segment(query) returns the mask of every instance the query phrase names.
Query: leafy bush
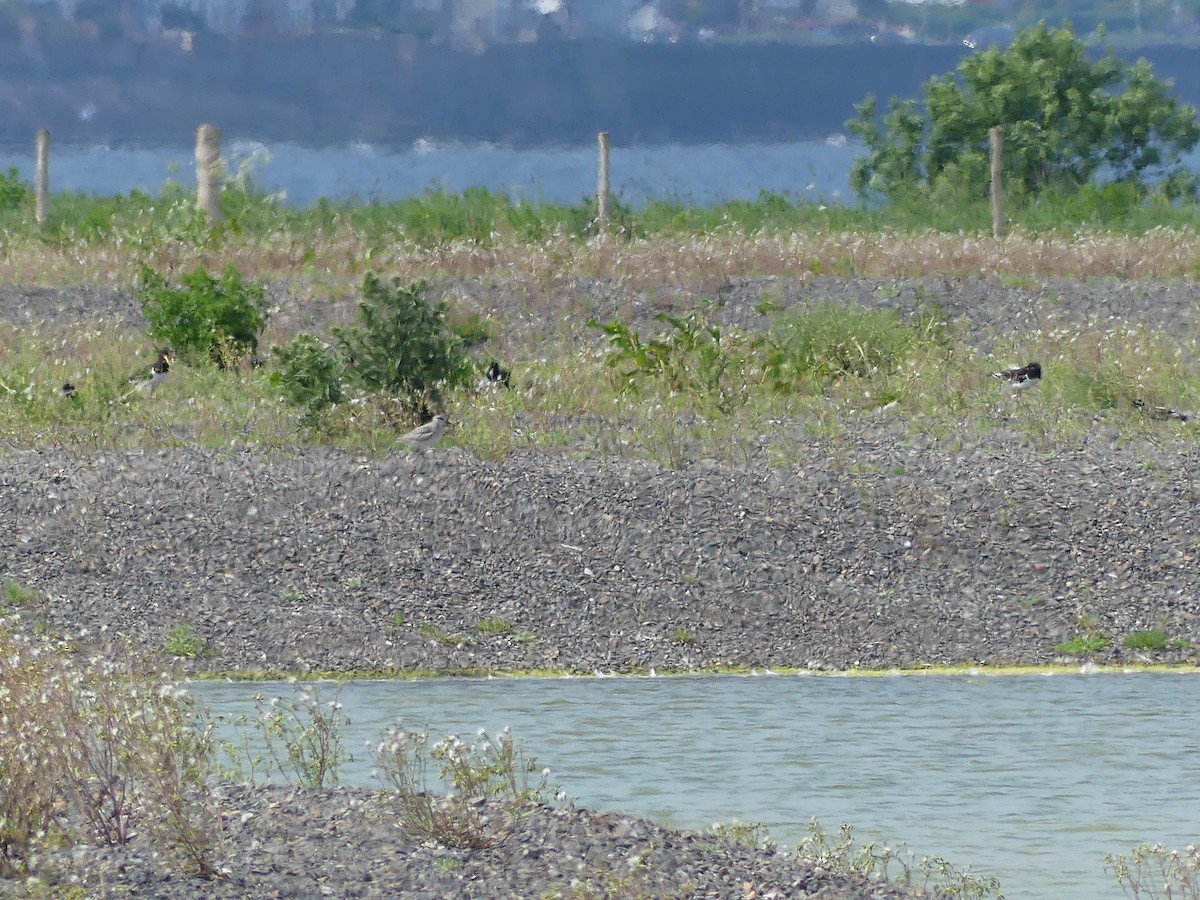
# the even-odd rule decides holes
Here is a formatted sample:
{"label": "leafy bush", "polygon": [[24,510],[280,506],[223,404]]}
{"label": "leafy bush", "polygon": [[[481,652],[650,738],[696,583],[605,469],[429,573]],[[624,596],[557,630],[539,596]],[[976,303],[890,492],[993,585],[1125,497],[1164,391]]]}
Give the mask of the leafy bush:
{"label": "leafy bush", "polygon": [[259,284],[245,282],[237,270],[228,266],[218,278],[199,267],[189,274],[184,275],[178,288],[171,287],[166,277],[144,265],[141,271],[137,293],[154,338],[170,345],[178,352],[193,352],[206,355],[223,367],[232,359],[254,352],[267,317],[264,287]]}
{"label": "leafy bush", "polygon": [[422,280],[405,285],[397,277],[386,283],[370,272],[363,279],[358,307],[358,325],[333,330],[339,351],[354,382],[371,391],[385,392],[394,395],[412,411],[440,404],[442,389],[469,384],[475,373],[475,365],[463,348],[462,340],[448,327],[446,320],[446,301],[442,299],[432,303],[427,299],[428,283]]}
{"label": "leafy bush", "polygon": [[21,181],[16,167],[11,167],[5,172],[0,172],[0,211],[14,210],[30,203],[32,196],[32,190],[29,184]]}
{"label": "leafy bush", "polygon": [[291,680],[296,699],[268,698],[261,694],[255,696],[256,713],[253,718],[242,717],[235,723],[240,726],[251,725],[259,734],[266,753],[261,755],[252,750],[247,734],[243,731],[241,745],[225,742],[222,749],[235,765],[234,775],[254,781],[260,774],[268,779],[277,772],[287,784],[318,788],[339,784],[341,764],[348,758],[342,740],[342,731],[350,722],[340,701],[342,684],[335,685],[332,699],[326,701],[318,687]]}
{"label": "leafy bush", "polygon": [[301,333],[286,344],[273,349],[278,361],[278,369],[271,374],[272,383],[282,389],[288,402],[306,409],[301,421],[308,425],[314,425],[324,410],[343,401],[345,397],[344,388],[347,372],[344,359],[330,351],[324,344],[311,334]]}
{"label": "leafy bush", "polygon": [[1137,900],[1156,900],[1160,898],[1193,898],[1200,897],[1200,846],[1192,843],[1182,851],[1168,849],[1164,845],[1144,843],[1134,848],[1130,854],[1105,855],[1105,868],[1112,873],[1127,897]]}
{"label": "leafy bush", "polygon": [[682,317],[660,312],[655,318],[674,330],[644,341],[635,329],[616,321],[605,322],[589,321],[589,326],[603,331],[611,348],[605,363],[617,372],[623,390],[637,392],[648,381],[668,391],[715,398],[719,409],[728,412],[738,403],[741,384],[733,385],[725,376],[728,371],[740,369],[742,358],[737,349],[724,342],[721,327],[710,321],[704,311],[699,310]]}
{"label": "leafy bush", "polygon": [[871,842],[859,845],[853,835],[853,826],[842,824],[836,837],[825,832],[814,818],[809,825],[808,834],[796,848],[796,856],[828,871],[864,878],[871,882],[914,888],[917,895],[954,897],[963,900],[1004,900],[999,881],[994,876],[975,875],[967,868],[960,869],[941,857],[925,856],[919,860],[903,846],[896,848]]}

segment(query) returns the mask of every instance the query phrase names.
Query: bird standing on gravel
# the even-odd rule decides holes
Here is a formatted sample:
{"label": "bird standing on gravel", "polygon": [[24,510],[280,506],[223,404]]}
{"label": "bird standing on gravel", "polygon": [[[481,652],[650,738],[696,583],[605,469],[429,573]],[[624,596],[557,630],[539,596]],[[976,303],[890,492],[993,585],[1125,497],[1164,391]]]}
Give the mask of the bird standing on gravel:
{"label": "bird standing on gravel", "polygon": [[446,426],[451,424],[447,416],[438,413],[431,421],[419,426],[403,436],[399,440],[414,449],[422,452],[436,445],[441,439],[445,432]]}
{"label": "bird standing on gravel", "polygon": [[170,367],[170,353],[168,349],[160,349],[157,358],[148,371],[136,373],[128,379],[137,390],[141,390],[151,394],[167,377]]}
{"label": "bird standing on gravel", "polygon": [[1022,367],[1010,366],[998,372],[993,373],[993,377],[1002,380],[1010,389],[1020,391],[1039,384],[1042,378],[1042,370],[1040,364],[1036,362],[1032,362]]}

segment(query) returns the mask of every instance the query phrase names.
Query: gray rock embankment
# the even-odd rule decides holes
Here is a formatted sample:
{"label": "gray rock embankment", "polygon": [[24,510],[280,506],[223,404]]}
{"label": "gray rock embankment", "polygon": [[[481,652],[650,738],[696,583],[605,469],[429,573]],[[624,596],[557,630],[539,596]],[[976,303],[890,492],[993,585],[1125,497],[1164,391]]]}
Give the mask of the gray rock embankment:
{"label": "gray rock embankment", "polygon": [[[779,425],[806,463],[784,470],[756,464],[733,468],[707,462],[676,471],[629,459],[580,460],[524,449],[500,461],[477,460],[456,447],[370,458],[324,449],[278,452],[188,448],[126,452],[4,451],[0,481],[0,555],[3,577],[33,588],[37,597],[16,608],[24,622],[84,635],[80,646],[108,650],[125,637],[140,647],[165,648],[171,630],[186,626],[204,649],[183,664],[193,672],[489,670],[646,671],[755,667],[827,669],[975,664],[1040,664],[1061,660],[1055,645],[1082,634],[1104,634],[1112,643],[1091,657],[1100,662],[1191,661],[1200,642],[1200,580],[1196,568],[1197,447],[1189,440],[1117,445],[1097,430],[1067,445],[1036,449],[1023,437],[996,430],[970,444],[914,436],[899,424],[868,424],[834,444]],[[1152,654],[1123,648],[1122,637],[1145,628],[1164,630],[1179,647]]]}

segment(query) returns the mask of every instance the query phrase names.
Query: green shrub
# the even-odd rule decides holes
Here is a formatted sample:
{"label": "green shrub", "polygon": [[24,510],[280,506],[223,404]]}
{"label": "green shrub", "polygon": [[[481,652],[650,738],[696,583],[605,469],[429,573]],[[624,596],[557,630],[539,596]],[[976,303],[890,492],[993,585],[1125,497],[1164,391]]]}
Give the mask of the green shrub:
{"label": "green shrub", "polygon": [[53,642],[0,629],[0,702],[5,719],[0,745],[0,878],[35,876],[51,851],[79,845],[117,845],[146,836],[154,852],[162,852],[178,871],[207,876],[213,875],[221,828],[207,780],[212,748],[211,728],[197,722],[197,713],[185,691],[147,657],[137,657],[128,646],[120,664],[104,656],[86,657]]}
{"label": "green shrub", "polygon": [[267,317],[263,285],[245,282],[237,270],[228,266],[218,278],[199,267],[182,277],[179,288],[172,287],[166,277],[144,265],[141,271],[137,293],[154,338],[170,345],[178,352],[191,352],[206,355],[222,366],[232,359],[254,352]]}
{"label": "green shrub", "polygon": [[1125,895],[1135,900],[1157,898],[1195,898],[1200,896],[1200,847],[1193,843],[1181,851],[1169,849],[1161,844],[1143,843],[1127,854],[1105,854],[1105,869],[1114,875]]}
{"label": "green shrub", "polygon": [[15,167],[11,167],[5,172],[0,172],[0,211],[14,210],[30,203],[32,198],[32,191],[29,185],[19,179],[18,172]]}
{"label": "green shrub", "polygon": [[283,391],[285,397],[290,403],[304,408],[303,423],[309,425],[315,424],[323,411],[345,400],[344,386],[347,373],[344,359],[331,351],[320,340],[308,333],[301,333],[284,345],[274,348],[279,367],[271,374],[271,382]]}
{"label": "green shrub", "polygon": [[657,320],[670,326],[672,330],[644,341],[635,329],[617,321],[602,323],[591,319],[589,326],[603,331],[610,346],[605,363],[617,373],[624,391],[637,392],[648,382],[667,391],[714,398],[722,411],[729,412],[740,400],[741,379],[726,379],[729,370],[740,370],[743,359],[740,352],[723,338],[722,329],[711,321],[704,310],[696,310],[684,317],[661,313],[656,316]]}
{"label": "green shrub", "polygon": [[360,293],[358,323],[352,327],[334,329],[335,339],[354,382],[371,391],[385,392],[395,396],[411,411],[441,403],[442,390],[470,383],[476,367],[463,348],[462,340],[446,325],[446,300],[428,301],[428,282],[418,281],[405,285],[397,277],[387,284],[371,272],[364,277]]}
{"label": "green shrub", "polygon": [[256,714],[252,717],[241,717],[234,724],[250,727],[258,732],[264,752],[251,747],[248,731],[242,730],[240,743],[225,742],[221,748],[234,766],[228,775],[253,781],[280,775],[287,784],[315,788],[330,787],[339,784],[341,764],[348,758],[342,739],[343,730],[351,723],[340,700],[343,684],[334,685],[332,699],[326,699],[319,687],[291,680],[295,698],[255,696]]}

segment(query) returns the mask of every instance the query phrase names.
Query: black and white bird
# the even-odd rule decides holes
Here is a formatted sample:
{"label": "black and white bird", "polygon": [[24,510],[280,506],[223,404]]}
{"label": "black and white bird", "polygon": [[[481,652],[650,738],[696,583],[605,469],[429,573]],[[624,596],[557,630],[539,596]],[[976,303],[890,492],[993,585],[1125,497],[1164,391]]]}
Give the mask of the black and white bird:
{"label": "black and white bird", "polygon": [[1002,381],[1012,390],[1022,390],[1035,386],[1041,382],[1042,376],[1042,369],[1039,363],[1031,362],[1025,366],[1020,367],[1010,366],[998,372],[993,373],[993,377]]}
{"label": "black and white bird", "polygon": [[78,392],[76,386],[70,382],[65,382],[60,389],[61,395],[64,399],[73,400],[78,398]]}
{"label": "black and white bird", "polygon": [[506,389],[510,388],[510,371],[501,367],[497,361],[493,360],[485,371],[484,376],[478,383],[476,388],[478,392],[497,389],[502,386]]}
{"label": "black and white bird", "polygon": [[447,416],[438,413],[432,420],[419,426],[403,436],[399,440],[414,449],[422,452],[437,445],[444,434],[447,425],[451,424]]}
{"label": "black and white bird", "polygon": [[141,371],[130,377],[129,381],[135,389],[151,393],[166,379],[170,368],[170,351],[166,349],[160,349],[156,360],[147,371]]}

